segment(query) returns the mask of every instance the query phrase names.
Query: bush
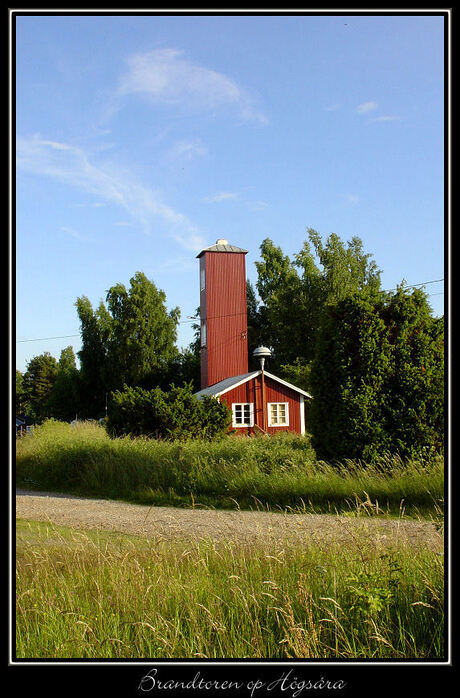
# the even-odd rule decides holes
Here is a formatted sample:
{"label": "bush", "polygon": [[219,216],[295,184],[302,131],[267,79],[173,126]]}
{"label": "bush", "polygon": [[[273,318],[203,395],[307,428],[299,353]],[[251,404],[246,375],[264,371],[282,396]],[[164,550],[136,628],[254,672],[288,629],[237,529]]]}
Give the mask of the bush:
{"label": "bush", "polygon": [[358,293],[330,308],[322,324],[312,371],[312,386],[315,400],[312,405],[312,427],[315,447],[320,458],[328,459],[359,458],[371,461],[384,452],[398,453],[405,458],[442,450],[444,427],[443,417],[444,395],[443,321],[433,318],[424,292],[420,290],[409,292],[400,287],[395,295],[387,296]]}
{"label": "bush", "polygon": [[231,412],[227,405],[211,397],[197,398],[192,393],[192,383],[180,387],[171,386],[170,391],[164,391],[157,387],[151,390],[125,386],[123,391],[112,392],[112,402],[107,428],[114,436],[129,435],[136,436],[145,435],[163,439],[212,438],[227,432],[231,422]]}

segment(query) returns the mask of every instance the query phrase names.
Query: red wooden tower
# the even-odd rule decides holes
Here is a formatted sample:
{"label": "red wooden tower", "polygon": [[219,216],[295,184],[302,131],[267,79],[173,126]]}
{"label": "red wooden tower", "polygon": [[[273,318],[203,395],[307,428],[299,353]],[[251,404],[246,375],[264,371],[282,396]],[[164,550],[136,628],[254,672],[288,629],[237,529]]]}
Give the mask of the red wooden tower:
{"label": "red wooden tower", "polygon": [[248,374],[248,351],[245,258],[247,251],[228,244],[227,240],[219,239],[215,245],[202,250],[197,256],[200,260],[201,367],[201,390],[195,395],[200,399],[206,396],[212,396],[228,405],[232,412],[232,430],[240,434],[266,433],[273,434],[285,431],[305,434],[305,420],[304,399],[312,397],[309,393],[265,371],[264,361],[271,353],[267,347],[259,347],[253,354],[261,359],[261,368]]}
{"label": "red wooden tower", "polygon": [[231,376],[246,374],[248,370],[247,318],[245,256],[248,251],[228,244],[228,240],[218,239],[216,244],[201,251],[197,256],[200,260],[200,305],[201,327],[201,389],[207,388]]}

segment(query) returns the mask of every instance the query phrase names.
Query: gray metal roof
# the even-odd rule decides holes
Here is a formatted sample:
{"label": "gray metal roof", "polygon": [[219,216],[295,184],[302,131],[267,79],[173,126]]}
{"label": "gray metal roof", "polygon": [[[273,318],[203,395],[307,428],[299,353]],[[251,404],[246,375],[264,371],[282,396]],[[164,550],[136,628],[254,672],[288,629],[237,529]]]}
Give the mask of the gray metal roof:
{"label": "gray metal roof", "polygon": [[237,384],[246,382],[249,379],[258,375],[261,371],[255,371],[253,372],[228,378],[223,380],[196,393],[195,396],[199,398],[206,396],[217,396],[229,390],[237,385]]}
{"label": "gray metal roof", "polygon": [[[201,398],[205,396],[214,396],[216,397],[226,392],[240,384],[247,382],[248,380],[261,374],[261,370],[260,370],[228,378],[223,380],[196,393],[195,394],[196,397]],[[309,398],[313,397],[307,392],[269,373],[265,370],[265,376],[276,381],[297,392]]]}
{"label": "gray metal roof", "polygon": [[236,253],[240,253],[247,254],[248,251],[233,245],[228,244],[216,244],[202,250],[197,256],[197,258],[201,257],[205,252],[219,252]]}

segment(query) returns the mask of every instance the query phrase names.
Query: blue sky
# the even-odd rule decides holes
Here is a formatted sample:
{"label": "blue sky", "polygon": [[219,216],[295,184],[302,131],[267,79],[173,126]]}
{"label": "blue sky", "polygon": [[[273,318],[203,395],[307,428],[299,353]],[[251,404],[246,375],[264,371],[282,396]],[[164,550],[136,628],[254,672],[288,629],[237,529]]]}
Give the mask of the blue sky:
{"label": "blue sky", "polygon": [[[269,236],[290,257],[300,250],[310,226],[326,237],[333,231],[346,241],[357,234],[382,271],[383,289],[444,278],[444,19],[439,16],[138,16],[16,16],[16,296],[17,368],[24,371],[29,360],[47,350],[57,358],[69,343],[77,353],[81,346],[78,335],[79,323],[74,304],[78,296],[86,295],[95,307],[114,283],[128,284],[135,271],[142,271],[166,293],[168,308],[181,307],[178,345],[185,348],[194,337],[188,319],[199,305],[198,252],[221,238],[247,249],[247,277],[255,282],[260,243]],[[435,314],[443,315],[443,283],[426,285]]]}

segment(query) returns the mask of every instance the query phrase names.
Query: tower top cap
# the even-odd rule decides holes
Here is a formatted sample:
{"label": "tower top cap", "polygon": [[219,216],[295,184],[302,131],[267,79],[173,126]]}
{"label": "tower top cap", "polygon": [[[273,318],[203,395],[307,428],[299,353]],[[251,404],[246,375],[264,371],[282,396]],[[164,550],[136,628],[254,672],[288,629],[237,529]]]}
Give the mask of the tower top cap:
{"label": "tower top cap", "polygon": [[217,252],[234,253],[238,253],[247,254],[248,251],[239,247],[229,244],[227,240],[222,238],[217,240],[215,245],[209,247],[202,250],[197,256],[198,258],[202,256],[205,252]]}
{"label": "tower top cap", "polygon": [[271,350],[268,348],[264,346],[258,346],[253,352],[253,356],[258,358],[263,357],[270,357],[271,355]]}

